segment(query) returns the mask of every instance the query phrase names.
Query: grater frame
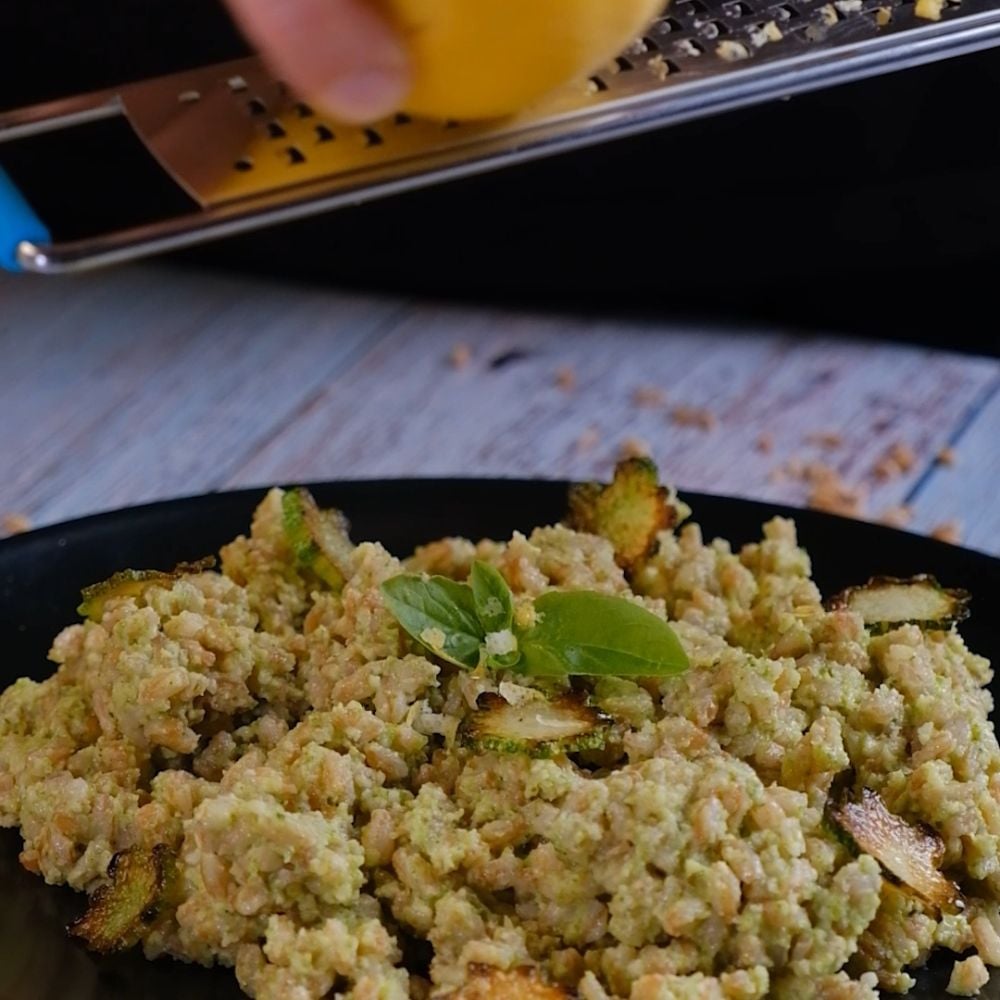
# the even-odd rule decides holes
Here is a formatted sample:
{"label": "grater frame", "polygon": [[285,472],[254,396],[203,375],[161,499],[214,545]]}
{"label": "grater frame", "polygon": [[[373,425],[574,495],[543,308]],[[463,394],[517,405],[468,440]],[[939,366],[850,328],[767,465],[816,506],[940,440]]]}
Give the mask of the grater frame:
{"label": "grater frame", "polygon": [[[362,129],[328,121],[286,91],[255,56],[0,114],[0,143],[109,117],[124,117],[163,169],[195,201],[196,211],[144,225],[68,242],[52,242],[47,229],[0,174],[0,245],[0,267],[45,274],[72,272],[175,249],[699,118],[1000,45],[1000,0],[739,0],[676,0],[648,31],[600,74],[563,89],[529,112],[498,123],[432,123],[401,115]],[[923,20],[917,13],[941,15],[939,20]]]}

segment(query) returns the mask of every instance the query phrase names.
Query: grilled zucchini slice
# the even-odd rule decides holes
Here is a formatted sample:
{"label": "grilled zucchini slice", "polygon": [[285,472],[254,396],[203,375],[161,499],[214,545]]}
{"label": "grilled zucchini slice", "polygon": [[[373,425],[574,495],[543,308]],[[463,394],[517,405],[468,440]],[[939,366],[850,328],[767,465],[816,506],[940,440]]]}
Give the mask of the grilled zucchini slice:
{"label": "grilled zucchini slice", "polygon": [[925,630],[947,630],[969,616],[970,594],[964,590],[944,588],[933,576],[925,574],[906,579],[883,576],[873,578],[863,586],[851,587],[830,599],[828,606],[831,610],[846,609],[861,615],[867,628],[874,634],[881,634],[906,624],[914,624]]}
{"label": "grilled zucchini slice", "polygon": [[865,787],[857,799],[845,794],[829,810],[830,816],[853,841],[861,851],[874,857],[883,867],[927,902],[938,909],[964,906],[959,888],[939,870],[945,851],[945,844],[936,832],[923,824],[915,825],[890,812],[879,794]]}
{"label": "grilled zucchini slice", "polygon": [[178,579],[210,570],[216,565],[215,557],[207,557],[196,562],[179,564],[172,571],[140,570],[129,569],[117,573],[105,581],[87,587],[81,592],[82,602],[77,609],[79,614],[96,622],[101,622],[107,602],[113,599],[126,597],[141,598],[147,589],[152,586],[169,587]]}
{"label": "grilled zucchini slice", "polygon": [[302,487],[284,492],[282,499],[283,528],[294,558],[296,568],[312,574],[333,591],[338,592],[344,587],[348,559],[353,548],[349,535],[349,523],[341,511],[321,509],[310,492]]}
{"label": "grilled zucchini slice", "polygon": [[548,758],[563,754],[603,749],[614,736],[615,727],[613,719],[596,707],[588,705],[584,697],[572,693],[550,700],[540,698],[527,700],[519,704],[511,704],[498,694],[487,692],[479,696],[476,711],[463,722],[459,733],[463,744],[477,750],[509,754],[525,754],[538,758]]}
{"label": "grilled zucchini slice", "polygon": [[667,488],[660,486],[657,465],[647,458],[632,458],[618,463],[611,484],[587,483],[574,486],[570,489],[567,526],[575,530],[602,536],[612,543],[617,563],[628,571],[632,571],[654,552],[658,533],[674,526],[678,520],[678,511]]}
{"label": "grilled zucchini slice", "polygon": [[150,849],[133,848],[115,855],[108,869],[109,881],[98,888],[90,898],[88,910],[67,928],[69,934],[80,939],[93,951],[106,954],[127,950],[139,943],[159,916],[162,906],[168,899],[176,874],[175,859],[163,844]]}

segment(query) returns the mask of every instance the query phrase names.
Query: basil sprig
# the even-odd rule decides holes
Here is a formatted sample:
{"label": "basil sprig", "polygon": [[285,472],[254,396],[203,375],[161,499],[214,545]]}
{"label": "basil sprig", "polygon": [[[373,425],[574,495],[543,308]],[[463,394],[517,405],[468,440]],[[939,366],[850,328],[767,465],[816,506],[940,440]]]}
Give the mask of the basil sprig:
{"label": "basil sprig", "polygon": [[478,561],[473,564],[469,585],[446,578],[403,574],[387,581],[380,587],[387,607],[408,634],[442,659],[470,670],[482,664],[497,669],[512,669],[529,676],[666,676],[684,672],[690,666],[678,638],[667,623],[636,603],[623,598],[587,591],[551,591],[534,601],[534,624],[522,628],[515,621],[513,593],[494,566]]}

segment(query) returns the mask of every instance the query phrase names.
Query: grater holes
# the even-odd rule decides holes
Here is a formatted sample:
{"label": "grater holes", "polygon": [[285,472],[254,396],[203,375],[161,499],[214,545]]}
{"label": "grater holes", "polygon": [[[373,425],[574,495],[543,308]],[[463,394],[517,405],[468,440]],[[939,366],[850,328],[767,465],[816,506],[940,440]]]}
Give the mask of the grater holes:
{"label": "grater holes", "polygon": [[648,36],[643,36],[641,42],[644,52],[651,53],[658,51],[659,47],[655,40]]}
{"label": "grater holes", "polygon": [[316,142],[319,144],[334,141],[335,135],[333,131],[323,123],[315,125],[314,129],[316,136]]}
{"label": "grater holes", "polygon": [[269,138],[274,139],[281,139],[286,137],[287,133],[284,127],[277,120],[273,120],[267,123],[266,127]]}
{"label": "grater holes", "polygon": [[666,17],[660,23],[661,27],[661,31],[670,33],[679,32],[684,30],[683,25],[676,19],[672,17]]}
{"label": "grater holes", "polygon": [[411,124],[413,119],[409,115],[400,112],[395,114],[392,120],[394,125],[401,126]]}
{"label": "grater holes", "polygon": [[678,56],[682,57],[698,58],[706,52],[705,48],[701,43],[694,39],[685,39],[677,42],[674,48]]}
{"label": "grater holes", "polygon": [[250,157],[242,157],[234,163],[234,170],[240,173],[250,173],[254,168],[254,163]]}
{"label": "grater holes", "polygon": [[254,97],[249,99],[246,106],[251,116],[258,117],[267,114],[268,109],[265,103],[260,98]]}
{"label": "grater holes", "polygon": [[623,56],[619,56],[613,61],[616,68],[616,72],[630,72],[634,69],[634,65],[630,60]]}
{"label": "grater holes", "polygon": [[313,109],[307,104],[303,102],[297,102],[294,107],[295,112],[300,119],[312,117],[314,113]]}
{"label": "grater holes", "polygon": [[245,92],[248,88],[247,80],[239,75],[235,75],[227,78],[226,85],[232,93],[240,93]]}
{"label": "grater holes", "polygon": [[293,166],[303,164],[308,161],[305,155],[297,146],[290,146],[285,149],[285,154],[288,159],[288,165]]}
{"label": "grater holes", "polygon": [[382,136],[376,129],[370,127],[363,129],[366,147],[370,148],[382,145],[385,142]]}
{"label": "grater holes", "polygon": [[178,102],[182,104],[191,104],[196,103],[201,100],[201,95],[199,91],[195,90],[187,90],[178,94]]}
{"label": "grater holes", "polygon": [[698,25],[699,30],[703,37],[710,39],[715,39],[729,34],[729,29],[723,22],[716,20],[709,20]]}
{"label": "grater holes", "polygon": [[608,90],[608,85],[598,76],[589,77],[589,84],[592,93],[600,93]]}
{"label": "grater holes", "polygon": [[681,10],[692,11],[698,14],[708,14],[709,12],[708,7],[700,0],[684,0],[684,3],[678,5]]}
{"label": "grater holes", "polygon": [[776,7],[773,12],[778,20],[786,21],[801,17],[800,12],[791,5],[783,4]]}

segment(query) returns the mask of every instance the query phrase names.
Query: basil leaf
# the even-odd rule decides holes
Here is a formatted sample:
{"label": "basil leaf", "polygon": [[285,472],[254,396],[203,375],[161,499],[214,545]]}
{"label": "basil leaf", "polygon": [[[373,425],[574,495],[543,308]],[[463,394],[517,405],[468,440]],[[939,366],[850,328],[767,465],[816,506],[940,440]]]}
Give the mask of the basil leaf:
{"label": "basil leaf", "polygon": [[438,656],[461,667],[474,668],[480,663],[480,649],[486,635],[478,620],[472,588],[444,577],[423,578],[419,576],[403,574],[382,583],[381,590],[387,607],[407,633]]}
{"label": "basil leaf", "polygon": [[570,675],[655,677],[677,674],[688,669],[689,663],[680,642],[668,624],[641,606],[621,598],[586,591],[545,593],[534,602],[540,622],[518,637],[522,657],[519,669],[526,674],[538,676]]}
{"label": "basil leaf", "polygon": [[472,566],[470,580],[475,602],[475,607],[479,621],[486,632],[500,632],[510,629],[513,621],[513,596],[509,586],[498,570],[490,564],[476,560]]}

